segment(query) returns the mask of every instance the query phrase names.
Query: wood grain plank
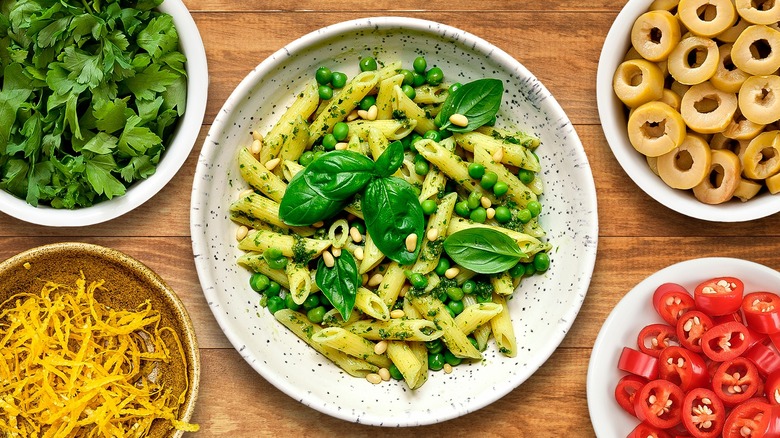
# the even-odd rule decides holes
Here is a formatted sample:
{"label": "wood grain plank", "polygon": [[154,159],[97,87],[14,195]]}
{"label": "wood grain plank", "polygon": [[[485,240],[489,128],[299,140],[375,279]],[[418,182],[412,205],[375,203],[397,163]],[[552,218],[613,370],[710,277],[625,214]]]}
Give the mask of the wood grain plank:
{"label": "wood grain plank", "polygon": [[556,13],[564,11],[617,11],[625,4],[625,0],[610,0],[600,1],[590,0],[573,2],[565,0],[535,0],[531,1],[515,0],[488,0],[477,3],[463,0],[431,0],[423,3],[415,0],[395,0],[391,2],[357,2],[342,0],[325,2],[316,0],[301,0],[294,2],[279,0],[248,0],[239,2],[228,0],[184,0],[190,12],[258,11],[271,12],[309,12],[313,13],[330,12],[349,12],[376,13],[428,11],[437,12],[462,12],[489,11],[496,13],[523,11],[533,11],[539,13]]}

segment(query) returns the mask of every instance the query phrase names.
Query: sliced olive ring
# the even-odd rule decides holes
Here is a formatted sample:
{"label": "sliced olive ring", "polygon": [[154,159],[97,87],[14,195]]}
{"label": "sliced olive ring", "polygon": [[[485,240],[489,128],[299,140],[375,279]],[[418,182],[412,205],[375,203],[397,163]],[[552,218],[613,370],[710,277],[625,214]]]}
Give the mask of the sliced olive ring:
{"label": "sliced olive ring", "polygon": [[700,133],[717,133],[723,131],[728,125],[732,119],[738,104],[737,96],[733,93],[727,93],[716,88],[708,81],[691,87],[682,98],[680,113],[688,128]]}
{"label": "sliced olive ring", "polygon": [[735,191],[733,196],[739,198],[743,203],[751,199],[757,195],[761,189],[762,185],[754,181],[747,179],[741,179]]}
{"label": "sliced olive ring", "polygon": [[664,89],[663,94],[659,101],[665,103],[674,109],[679,112],[680,108],[681,100],[681,96],[669,89]]}
{"label": "sliced olive ring", "polygon": [[665,154],[680,145],[684,140],[686,133],[686,127],[681,115],[667,104],[657,101],[652,101],[637,107],[630,116],[627,129],[630,142],[637,151],[647,156],[655,157]]}
{"label": "sliced olive ring", "polygon": [[774,75],[766,76],[753,76],[747,79],[741,87],[738,96],[738,101],[741,112],[746,118],[754,123],[767,125],[780,119],[780,76]]}
{"label": "sliced olive ring", "polygon": [[765,179],[779,172],[780,170],[780,131],[768,131],[760,134],[751,140],[741,161],[744,175],[749,178],[754,179]]}
{"label": "sliced olive ring", "polygon": [[735,5],[737,13],[743,18],[751,23],[768,25],[780,21],[780,3],[776,0],[735,0]]}
{"label": "sliced olive ring", "polygon": [[670,86],[671,87],[669,88],[681,97],[685,94],[690,87],[690,85],[688,85],[682,84],[676,81],[673,81]]}
{"label": "sliced olive ring", "polygon": [[713,37],[729,29],[735,22],[737,18],[737,14],[731,0],[680,0],[678,8],[678,16],[683,25],[695,34],[707,37]]}
{"label": "sliced olive ring", "polygon": [[707,175],[700,184],[693,188],[694,196],[700,201],[707,204],[719,204],[727,201],[732,198],[741,179],[740,175],[741,171],[739,158],[732,152],[727,150],[711,150],[712,158],[710,168]]}
{"label": "sliced olive ring", "polygon": [[650,101],[659,99],[663,96],[664,82],[664,77],[661,71],[655,63],[641,59],[634,59],[625,61],[620,64],[615,72],[613,79],[613,89],[620,100],[629,107],[633,108]]}
{"label": "sliced olive ring", "polygon": [[679,42],[681,37],[681,32],[678,20],[669,12],[664,10],[653,10],[643,14],[634,22],[631,33],[631,41],[633,46],[642,57],[648,60],[656,62],[666,59]]}
{"label": "sliced olive ring", "polygon": [[775,194],[780,193],[780,172],[766,179],[765,183],[770,193],[774,195]]}
{"label": "sliced olive ring", "polygon": [[695,134],[688,134],[680,146],[659,157],[657,162],[658,174],[665,183],[674,189],[690,189],[699,184],[709,174],[711,163],[711,151],[707,142],[701,137]]}
{"label": "sliced olive ring", "polygon": [[651,171],[657,176],[659,176],[658,165],[658,157],[653,157],[645,156],[646,160]]}
{"label": "sliced olive ring", "polygon": [[750,140],[736,140],[725,137],[721,132],[713,136],[709,143],[711,150],[728,150],[737,155],[741,161]]}
{"label": "sliced olive ring", "polygon": [[745,20],[740,16],[738,15],[735,23],[729,28],[723,32],[717,35],[715,38],[722,42],[727,43],[733,43],[739,36],[751,23]]}
{"label": "sliced olive ring", "polygon": [[743,82],[751,76],[737,67],[732,61],[731,54],[732,44],[725,44],[719,47],[719,62],[715,74],[710,78],[710,82],[718,89],[731,93],[737,93]]}
{"label": "sliced olive ring", "polygon": [[751,75],[768,75],[773,73],[780,68],[780,32],[765,25],[751,25],[744,30],[733,44],[731,55],[732,61],[738,68]]}
{"label": "sliced olive ring", "polygon": [[706,81],[716,73],[719,58],[717,45],[712,39],[698,36],[692,35],[681,40],[679,44],[675,47],[669,55],[668,62],[668,66],[669,72],[674,79],[682,84],[689,85],[695,85]]}
{"label": "sliced olive ring", "polygon": [[679,0],[655,0],[650,4],[649,10],[663,10],[670,11],[678,6]]}

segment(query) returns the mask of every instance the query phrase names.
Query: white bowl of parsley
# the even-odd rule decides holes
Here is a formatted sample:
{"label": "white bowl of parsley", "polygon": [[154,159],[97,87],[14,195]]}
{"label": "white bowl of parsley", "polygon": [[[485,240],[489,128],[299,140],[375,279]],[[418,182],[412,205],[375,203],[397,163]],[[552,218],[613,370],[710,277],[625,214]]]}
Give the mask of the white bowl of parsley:
{"label": "white bowl of parsley", "polygon": [[137,207],[155,195],[176,173],[189,155],[197,137],[205,112],[208,78],[204,46],[196,26],[185,5],[179,0],[81,2],[69,0],[45,8],[33,3],[10,3],[0,16],[0,40],[7,55],[0,59],[0,211],[24,221],[47,226],[86,226],[113,219]]}

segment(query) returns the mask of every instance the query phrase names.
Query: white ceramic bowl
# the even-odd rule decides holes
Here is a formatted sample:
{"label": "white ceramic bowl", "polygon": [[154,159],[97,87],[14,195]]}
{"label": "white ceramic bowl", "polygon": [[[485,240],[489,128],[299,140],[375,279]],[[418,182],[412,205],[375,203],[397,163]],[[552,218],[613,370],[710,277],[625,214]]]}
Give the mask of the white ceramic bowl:
{"label": "white ceramic bowl", "polygon": [[741,279],[745,286],[745,293],[760,291],[780,292],[780,273],[763,265],[745,260],[730,258],[700,258],[677,263],[655,273],[638,284],[621,299],[604,322],[592,350],[587,377],[587,397],[591,420],[597,436],[603,438],[625,436],[639,424],[638,420],[623,410],[618,404],[614,396],[615,387],[622,376],[627,374],[616,368],[623,346],[635,348],[639,331],[648,324],[664,322],[654,310],[652,304],[652,296],[656,288],[663,283],[672,282],[683,285],[690,293],[700,283],[714,277],[731,276]]}
{"label": "white ceramic bowl", "polygon": [[197,139],[205,113],[208,89],[208,74],[205,50],[199,31],[187,8],[181,0],[165,0],[158,9],[172,16],[180,39],[180,49],[187,58],[186,69],[188,77],[186,110],[184,116],[180,118],[154,174],[147,179],[137,182],[130,186],[124,195],[83,208],[70,210],[53,208],[46,206],[34,207],[5,191],[0,190],[0,211],[18,219],[40,225],[59,227],[87,226],[111,220],[132,210],[147,201],[162,189],[175,175],[188,157]]}
{"label": "white ceramic bowl", "polygon": [[[243,358],[269,382],[302,403],[327,414],[350,421],[380,426],[410,426],[439,422],[471,412],[493,402],[526,380],[555,350],[574,321],[587,291],[595,261],[597,238],[597,208],[592,174],[581,144],[569,120],[549,92],[527,69],[500,49],[469,33],[438,23],[414,19],[381,17],[360,19],[332,25],[301,37],[262,62],[241,82],[218,113],[202,149],[193,184],[191,226],[196,267],[207,301],[223,331]],[[349,376],[298,339],[258,304],[258,295],[248,287],[249,272],[235,263],[240,254],[235,241],[236,225],[229,220],[229,203],[248,187],[240,175],[236,159],[240,148],[250,144],[253,128],[266,133],[321,64],[344,71],[351,76],[358,72],[358,59],[369,54],[388,61],[399,59],[408,67],[417,55],[425,55],[430,66],[439,65],[449,78],[464,82],[489,75],[503,80],[506,90],[500,118],[540,136],[542,145],[538,148],[546,186],[541,221],[553,246],[551,268],[544,274],[525,281],[509,303],[519,347],[517,358],[505,358],[491,345],[484,355],[484,362],[457,366],[452,374],[434,373],[420,389],[411,392],[403,382],[392,381],[377,385]]]}
{"label": "white ceramic bowl", "polygon": [[626,127],[627,119],[622,104],[613,91],[612,84],[613,75],[631,45],[630,34],[634,21],[647,10],[652,0],[630,0],[619,13],[606,37],[599,60],[597,76],[597,102],[600,119],[605,136],[614,155],[624,170],[644,192],[665,206],[679,213],[696,218],[716,222],[742,222],[764,217],[780,211],[780,197],[772,195],[765,191],[760,195],[744,203],[735,199],[720,205],[710,205],[699,202],[690,191],[672,189],[650,170],[645,157],[634,149],[629,141]]}

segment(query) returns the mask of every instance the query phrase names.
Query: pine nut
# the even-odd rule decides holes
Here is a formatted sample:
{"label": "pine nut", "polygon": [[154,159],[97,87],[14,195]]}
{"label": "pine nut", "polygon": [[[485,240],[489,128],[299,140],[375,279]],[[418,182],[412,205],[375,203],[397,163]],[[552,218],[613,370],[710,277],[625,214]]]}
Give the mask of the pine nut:
{"label": "pine nut", "polygon": [[374,287],[380,285],[384,278],[385,277],[381,274],[377,273],[371,277],[370,278],[367,283],[369,287]]}
{"label": "pine nut", "polygon": [[382,379],[380,375],[376,373],[371,373],[367,375],[366,376],[366,380],[373,384],[378,384],[382,382]]}
{"label": "pine nut", "polygon": [[377,374],[381,377],[383,381],[389,381],[391,377],[389,370],[386,368],[380,368]]}
{"label": "pine nut", "polygon": [[242,225],[237,229],[236,234],[236,239],[239,241],[243,240],[247,235],[249,230],[246,226]]}
{"label": "pine nut", "polygon": [[399,293],[399,297],[403,298],[403,296],[404,298],[410,289],[410,286],[408,285],[404,285],[401,289]]}
{"label": "pine nut", "polygon": [[486,210],[486,215],[487,219],[493,219],[495,216],[496,211],[494,208],[490,207],[489,206]]}
{"label": "pine nut", "polygon": [[365,286],[367,283],[369,279],[369,277],[367,273],[363,273],[362,275],[361,273],[361,284]]}
{"label": "pine nut", "polygon": [[364,252],[363,248],[359,247],[355,249],[354,254],[353,254],[356,259],[362,261],[364,257]]}
{"label": "pine nut", "polygon": [[325,265],[329,268],[332,268],[335,264],[335,260],[332,254],[328,251],[324,251],[322,254],[323,261]]}
{"label": "pine nut", "polygon": [[452,268],[448,268],[445,272],[445,277],[448,279],[452,279],[456,277],[460,272],[459,268],[457,267],[450,267]]}
{"label": "pine nut", "polygon": [[281,161],[281,159],[277,157],[277,158],[272,159],[267,162],[266,162],[265,166],[267,170],[273,170]]}
{"label": "pine nut", "polygon": [[367,116],[368,115],[367,119],[371,121],[376,120],[378,115],[378,107],[375,105],[373,105],[369,108]]}
{"label": "pine nut", "polygon": [[492,206],[492,202],[486,197],[484,196],[480,198],[480,202],[482,206],[483,207],[487,209],[488,208]]}
{"label": "pine nut", "polygon": [[335,150],[346,150],[348,147],[348,143],[344,142],[338,142],[334,147]]}
{"label": "pine nut", "polygon": [[351,227],[349,232],[350,236],[355,243],[360,243],[363,239],[363,238],[361,234],[357,228],[353,226],[354,227]]}
{"label": "pine nut", "polygon": [[430,241],[434,241],[439,237],[439,233],[438,229],[434,228],[430,228],[432,229],[429,229],[426,235],[427,239]]}
{"label": "pine nut", "polygon": [[504,151],[503,147],[499,147],[494,153],[492,157],[494,162],[498,163],[502,161],[504,156]]}
{"label": "pine nut", "polygon": [[406,248],[408,252],[414,252],[416,248],[417,244],[417,239],[418,237],[416,233],[412,233],[407,236],[407,237],[405,241]]}
{"label": "pine nut", "polygon": [[450,123],[451,123],[456,126],[463,127],[467,126],[469,122],[468,118],[464,115],[463,114],[455,113],[456,114],[452,114],[449,118]]}
{"label": "pine nut", "polygon": [[384,354],[387,350],[388,346],[388,342],[383,340],[376,343],[374,347],[374,353],[378,355]]}
{"label": "pine nut", "polygon": [[358,110],[357,113],[359,118],[366,119],[368,119],[368,111],[364,110]]}
{"label": "pine nut", "polygon": [[353,110],[347,115],[346,120],[348,121],[352,121],[356,120],[359,116],[358,114],[358,110]]}
{"label": "pine nut", "polygon": [[341,253],[342,253],[342,249],[337,247],[333,247],[331,250],[332,255],[337,258],[340,257]]}
{"label": "pine nut", "polygon": [[252,134],[253,140],[258,140],[263,141],[263,135],[258,131],[252,131]]}
{"label": "pine nut", "polygon": [[311,225],[315,228],[320,228],[324,226],[324,222],[322,221],[318,221]]}
{"label": "pine nut", "polygon": [[255,155],[259,154],[261,151],[263,144],[262,140],[257,139],[252,142],[251,149],[250,149],[252,154]]}
{"label": "pine nut", "polygon": [[445,363],[443,367],[443,371],[447,374],[451,374],[453,370],[453,366],[448,363]]}
{"label": "pine nut", "polygon": [[405,314],[404,310],[400,309],[396,309],[390,312],[390,317],[394,319],[402,318],[406,315]]}

